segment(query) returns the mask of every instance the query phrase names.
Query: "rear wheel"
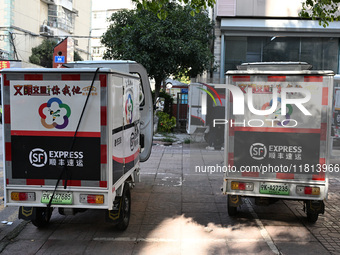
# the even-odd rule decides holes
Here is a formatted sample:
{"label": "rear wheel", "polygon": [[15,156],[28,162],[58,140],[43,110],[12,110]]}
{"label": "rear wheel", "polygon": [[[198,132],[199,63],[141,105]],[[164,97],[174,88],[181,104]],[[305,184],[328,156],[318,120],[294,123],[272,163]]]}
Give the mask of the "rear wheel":
{"label": "rear wheel", "polygon": [[50,220],[52,214],[53,208],[49,207],[50,208],[44,207],[36,207],[35,209],[34,207],[35,213],[35,217],[31,221],[33,225],[39,228],[46,227],[48,224]]}
{"label": "rear wheel", "polygon": [[308,222],[313,223],[315,223],[318,219],[318,215],[320,214],[316,213],[307,211],[307,218]]}
{"label": "rear wheel", "polygon": [[313,223],[315,223],[318,219],[319,214],[323,214],[324,212],[324,208],[325,206],[323,201],[321,200],[307,200],[309,201],[305,201],[305,203],[304,207],[307,217],[308,222]]}
{"label": "rear wheel", "polygon": [[121,198],[120,199],[120,204],[119,211],[120,209],[119,216],[119,222],[116,226],[117,229],[122,231],[126,229],[128,227],[130,218],[131,210],[131,195],[129,185],[128,183],[125,183],[123,193]]}

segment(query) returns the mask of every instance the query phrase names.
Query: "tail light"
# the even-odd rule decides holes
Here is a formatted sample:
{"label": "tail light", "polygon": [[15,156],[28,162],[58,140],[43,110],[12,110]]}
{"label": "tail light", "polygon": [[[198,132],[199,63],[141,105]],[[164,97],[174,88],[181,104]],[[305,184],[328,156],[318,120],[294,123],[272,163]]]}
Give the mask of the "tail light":
{"label": "tail light", "polygon": [[81,203],[98,204],[103,204],[104,202],[104,195],[100,195],[86,194],[81,194],[80,197],[80,201]]}
{"label": "tail light", "polygon": [[16,201],[33,201],[37,200],[35,198],[35,193],[33,192],[11,192],[11,200]]}
{"label": "tail light", "polygon": [[320,195],[320,187],[303,186],[297,186],[296,191],[297,194],[302,195],[316,195],[314,196]]}
{"label": "tail light", "polygon": [[250,182],[238,182],[232,181],[231,184],[231,189],[234,190],[238,190],[253,191],[254,189],[254,184]]}

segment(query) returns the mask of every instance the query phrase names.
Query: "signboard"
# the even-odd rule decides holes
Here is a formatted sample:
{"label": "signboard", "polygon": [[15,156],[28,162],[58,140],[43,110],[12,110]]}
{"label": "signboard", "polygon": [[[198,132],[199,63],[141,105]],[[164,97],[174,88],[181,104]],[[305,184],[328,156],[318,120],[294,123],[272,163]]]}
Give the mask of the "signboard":
{"label": "signboard", "polygon": [[65,56],[55,56],[55,61],[53,62],[58,63],[65,63]]}
{"label": "signboard", "polygon": [[10,68],[10,61],[0,61],[0,70],[7,68]]}
{"label": "signboard", "polygon": [[[47,131],[51,132],[74,131],[76,130],[81,112],[90,88],[91,81],[10,81],[11,118],[12,131]],[[87,115],[82,121],[79,132],[100,132],[100,86],[99,81],[96,81],[92,89],[86,111]],[[29,120],[23,125],[22,120]]]}
{"label": "signboard", "polygon": [[69,151],[73,137],[39,136],[12,136],[12,177],[22,179],[58,179],[64,168],[67,167],[67,171],[63,178],[71,178],[74,180],[100,180],[100,138],[92,137],[77,137],[74,145],[71,151]]}
{"label": "signboard", "polygon": [[[74,81],[44,80],[10,80],[10,98],[11,104],[10,113],[11,119],[12,177],[22,179],[58,179],[65,166],[67,170],[63,178],[68,178],[74,180],[100,180],[100,84],[97,80],[90,91],[91,80]],[[91,93],[76,139],[74,141],[74,136],[88,93]]]}
{"label": "signboard", "polygon": [[234,138],[234,149],[235,151],[234,164],[238,170],[239,169],[244,166],[259,166],[264,167],[287,166],[288,173],[305,173],[299,171],[301,166],[307,164],[310,166],[319,164],[320,144],[320,134],[314,133],[288,133],[266,132],[249,132],[235,131]]}

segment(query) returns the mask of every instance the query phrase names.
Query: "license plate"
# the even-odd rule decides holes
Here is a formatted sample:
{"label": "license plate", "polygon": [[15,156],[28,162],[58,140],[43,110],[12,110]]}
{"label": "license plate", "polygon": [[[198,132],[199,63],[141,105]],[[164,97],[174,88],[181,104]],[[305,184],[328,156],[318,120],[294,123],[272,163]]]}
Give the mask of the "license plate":
{"label": "license plate", "polygon": [[284,195],[289,195],[289,185],[287,184],[277,183],[273,183],[263,182],[261,183],[260,184],[260,193],[263,194]]}
{"label": "license plate", "polygon": [[[72,204],[73,200],[72,193],[68,192],[56,192],[53,197],[52,204],[68,204],[66,205]],[[41,203],[45,203],[48,204],[52,195],[52,192],[43,192],[41,200]]]}

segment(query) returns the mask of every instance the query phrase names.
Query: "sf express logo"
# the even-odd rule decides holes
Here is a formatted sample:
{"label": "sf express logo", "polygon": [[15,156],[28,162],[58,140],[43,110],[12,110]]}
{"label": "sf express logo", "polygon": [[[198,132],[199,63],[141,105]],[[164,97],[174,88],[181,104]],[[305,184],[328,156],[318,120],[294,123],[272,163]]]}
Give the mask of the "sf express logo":
{"label": "sf express logo", "polygon": [[46,165],[48,158],[47,154],[43,149],[39,148],[36,148],[32,150],[29,155],[29,160],[32,165],[33,166],[38,167],[42,167]]}
{"label": "sf express logo", "polygon": [[29,160],[32,166],[37,167],[43,167],[47,165],[54,166],[62,166],[66,165],[71,167],[74,166],[79,167],[83,167],[84,152],[80,151],[50,151],[46,152],[46,151],[40,148],[35,148],[30,151],[29,156]]}
{"label": "sf express logo", "polygon": [[255,143],[250,146],[250,155],[253,159],[257,160],[261,160],[265,158],[267,154],[267,149],[265,145],[261,143]]}

